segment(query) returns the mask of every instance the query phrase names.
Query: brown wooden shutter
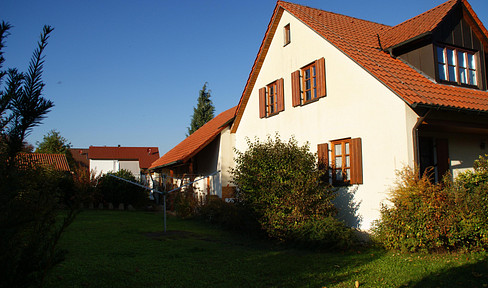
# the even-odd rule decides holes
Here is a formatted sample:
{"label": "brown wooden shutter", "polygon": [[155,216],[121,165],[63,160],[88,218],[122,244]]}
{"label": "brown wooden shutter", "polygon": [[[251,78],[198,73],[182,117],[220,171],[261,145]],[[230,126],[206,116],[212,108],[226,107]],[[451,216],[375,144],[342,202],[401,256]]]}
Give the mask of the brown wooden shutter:
{"label": "brown wooden shutter", "polygon": [[329,162],[328,143],[317,144],[318,162],[319,169],[327,169],[329,165]]}
{"label": "brown wooden shutter", "polygon": [[284,111],[284,79],[282,78],[278,80],[277,81],[277,108],[278,112]]}
{"label": "brown wooden shutter", "polygon": [[318,98],[326,96],[326,91],[325,62],[325,58],[321,58],[315,61],[316,68],[316,72],[317,90],[317,96]]}
{"label": "brown wooden shutter", "polygon": [[291,74],[292,94],[292,106],[295,107],[300,105],[301,103],[301,99],[300,80],[300,71],[298,70]]}
{"label": "brown wooden shutter", "polygon": [[259,89],[259,112],[260,118],[262,118],[266,117],[266,87],[264,87]]}
{"label": "brown wooden shutter", "polygon": [[363,184],[362,165],[362,149],[361,138],[353,138],[355,139],[351,139],[351,148],[350,146],[351,152],[350,150],[351,158],[351,184]]}

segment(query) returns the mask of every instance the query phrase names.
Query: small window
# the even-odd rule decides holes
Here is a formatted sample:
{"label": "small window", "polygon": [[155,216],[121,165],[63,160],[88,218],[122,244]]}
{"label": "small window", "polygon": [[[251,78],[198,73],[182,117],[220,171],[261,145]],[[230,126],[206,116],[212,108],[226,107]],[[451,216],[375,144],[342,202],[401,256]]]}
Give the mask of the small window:
{"label": "small window", "polygon": [[286,24],[288,25],[284,26],[284,44],[285,46],[289,44],[291,41],[291,37],[290,24]]}
{"label": "small window", "polygon": [[265,87],[259,88],[259,113],[260,118],[264,118],[272,116],[284,110],[284,97],[283,88],[284,82],[283,77],[269,84]]}
{"label": "small window", "polygon": [[465,50],[456,48],[436,46],[437,59],[438,75],[440,81],[444,81],[454,83],[461,85],[467,85],[476,86],[477,84],[476,60],[475,53]]}
{"label": "small window", "polygon": [[278,81],[274,81],[274,82],[268,85],[267,86],[267,97],[266,101],[267,111],[267,115],[269,116],[274,114],[277,113],[278,109],[277,84]]}
{"label": "small window", "polygon": [[325,58],[321,58],[296,71],[291,74],[292,86],[292,106],[295,107],[312,102],[322,97],[326,96]]}

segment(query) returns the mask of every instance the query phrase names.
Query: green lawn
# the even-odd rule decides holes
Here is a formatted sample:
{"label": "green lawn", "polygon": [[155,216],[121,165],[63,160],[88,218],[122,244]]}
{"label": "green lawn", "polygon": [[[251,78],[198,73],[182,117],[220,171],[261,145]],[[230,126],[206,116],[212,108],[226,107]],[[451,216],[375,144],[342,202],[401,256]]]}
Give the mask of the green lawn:
{"label": "green lawn", "polygon": [[163,215],[158,213],[107,211],[85,211],[80,214],[61,239],[61,247],[68,250],[65,261],[54,268],[48,278],[45,287],[229,287],[354,287],[356,281],[363,287],[488,287],[488,254],[450,254],[436,255],[392,253],[377,249],[340,253],[328,253],[286,248],[267,242],[223,231],[199,222],[169,217],[168,222],[168,234],[162,235]]}

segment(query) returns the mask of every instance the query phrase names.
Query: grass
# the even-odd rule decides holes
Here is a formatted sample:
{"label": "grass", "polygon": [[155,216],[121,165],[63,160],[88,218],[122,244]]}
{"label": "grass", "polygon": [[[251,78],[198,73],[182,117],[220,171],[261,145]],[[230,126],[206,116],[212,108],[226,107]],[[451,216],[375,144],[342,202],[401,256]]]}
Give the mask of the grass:
{"label": "grass", "polygon": [[233,287],[354,287],[356,281],[363,287],[488,287],[488,261],[485,253],[461,254],[407,254],[387,252],[377,248],[341,253],[328,253],[288,248],[265,241],[223,231],[201,222],[168,218],[168,234],[162,234],[163,217],[161,213],[106,211],[83,211],[62,237],[60,246],[68,251],[65,261],[55,267],[46,280],[45,287]]}

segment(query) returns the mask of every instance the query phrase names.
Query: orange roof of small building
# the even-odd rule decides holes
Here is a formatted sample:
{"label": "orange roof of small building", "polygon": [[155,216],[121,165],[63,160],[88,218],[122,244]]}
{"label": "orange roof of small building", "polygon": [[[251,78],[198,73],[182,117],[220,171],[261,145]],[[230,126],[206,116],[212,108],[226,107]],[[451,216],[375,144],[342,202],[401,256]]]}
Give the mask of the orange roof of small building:
{"label": "orange roof of small building", "polygon": [[45,168],[51,168],[60,171],[65,171],[69,172],[70,170],[65,154],[55,154],[33,153],[19,153],[16,158],[18,162],[21,166],[30,166],[28,167],[39,166]]}
{"label": "orange roof of small building", "polygon": [[173,163],[185,163],[199,152],[219,135],[223,129],[230,125],[234,117],[237,106],[236,106],[221,113],[208,122],[186,138],[156,161],[152,163],[150,169],[167,166]]}
{"label": "orange roof of small building", "polygon": [[282,1],[278,1],[276,7],[240,100],[233,127],[232,132],[236,131],[265,57],[283,11],[287,11],[296,17],[302,22],[354,61],[381,82],[410,106],[423,105],[480,111],[488,112],[488,92],[481,90],[443,84],[439,84],[425,76],[401,60],[393,57],[382,49],[394,46],[432,31],[458,3],[465,6],[464,7],[479,28],[479,32],[484,38],[482,43],[487,44],[488,32],[466,0],[450,0],[420,15],[393,27],[300,5]]}
{"label": "orange roof of small building", "polygon": [[96,146],[90,146],[88,150],[88,158],[95,160],[139,160],[139,167],[142,169],[148,169],[152,162],[159,158],[159,151],[158,147],[118,147]]}

